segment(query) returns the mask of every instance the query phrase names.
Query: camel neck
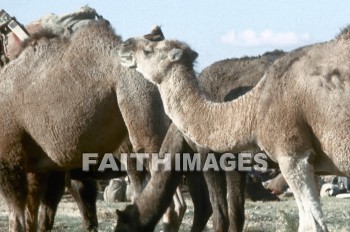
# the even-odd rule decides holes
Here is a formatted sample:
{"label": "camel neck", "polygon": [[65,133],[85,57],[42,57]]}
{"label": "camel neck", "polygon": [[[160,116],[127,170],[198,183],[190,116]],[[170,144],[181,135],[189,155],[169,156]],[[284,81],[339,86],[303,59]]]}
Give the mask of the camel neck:
{"label": "camel neck", "polygon": [[211,102],[201,93],[196,76],[193,71],[189,71],[179,65],[173,68],[158,87],[160,91],[166,112],[179,129],[194,142],[202,146],[218,152],[238,152],[253,147],[255,120],[255,114],[256,98],[255,94],[251,91],[245,95],[231,102],[219,103]]}

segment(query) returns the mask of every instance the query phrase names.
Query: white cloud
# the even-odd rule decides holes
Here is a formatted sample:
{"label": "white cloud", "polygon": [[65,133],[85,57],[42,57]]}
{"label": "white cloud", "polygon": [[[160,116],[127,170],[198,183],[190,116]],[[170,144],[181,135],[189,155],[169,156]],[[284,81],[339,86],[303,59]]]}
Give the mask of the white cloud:
{"label": "white cloud", "polygon": [[220,42],[234,46],[247,47],[260,47],[264,46],[285,47],[305,44],[311,41],[311,36],[307,33],[301,34],[297,34],[293,32],[275,32],[271,30],[266,30],[259,32],[249,29],[239,32],[231,31],[228,33],[221,36],[220,38]]}

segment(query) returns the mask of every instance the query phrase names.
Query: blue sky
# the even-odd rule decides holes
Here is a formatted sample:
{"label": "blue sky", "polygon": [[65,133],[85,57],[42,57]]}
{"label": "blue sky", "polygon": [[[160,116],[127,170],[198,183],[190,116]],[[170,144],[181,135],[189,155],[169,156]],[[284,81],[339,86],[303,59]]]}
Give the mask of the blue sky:
{"label": "blue sky", "polygon": [[39,0],[24,1],[16,0],[1,0],[0,8],[4,9],[11,15],[15,16],[21,23],[25,24],[49,13],[62,14],[72,12],[85,5],[95,8],[97,12],[109,20],[117,32],[123,39],[148,33],[154,25],[161,25],[165,36],[170,39],[178,39],[186,42],[199,53],[196,69],[198,71],[216,61],[227,58],[257,55],[276,48],[288,51],[303,45],[330,40],[344,27],[350,24],[350,1],[340,0],[327,1],[323,0],[296,0],[292,1],[282,0],[269,1],[259,0],[217,0],[213,1],[189,0],[108,0]]}

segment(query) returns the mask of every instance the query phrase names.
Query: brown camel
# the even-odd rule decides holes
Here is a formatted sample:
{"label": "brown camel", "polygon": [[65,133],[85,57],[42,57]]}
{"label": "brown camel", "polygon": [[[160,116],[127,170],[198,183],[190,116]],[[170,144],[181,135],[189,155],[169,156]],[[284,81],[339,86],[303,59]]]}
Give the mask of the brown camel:
{"label": "brown camel", "polygon": [[[82,7],[79,11],[59,16],[59,15],[50,14],[25,26],[27,30],[31,35],[43,31],[50,31],[53,35],[58,36],[63,34],[69,36],[80,27],[90,22],[102,17],[96,13],[94,9],[87,7]],[[84,179],[80,180],[72,180],[72,184],[69,185],[71,193],[76,200],[83,217],[83,224],[85,229],[92,229],[97,227],[97,222],[95,202],[96,198],[96,186],[93,181]],[[49,175],[49,187],[47,188],[46,195],[42,200],[42,213],[40,225],[40,230],[46,231],[52,228],[54,215],[61,195],[62,196],[64,188],[64,175],[56,172]],[[142,147],[146,150],[153,149],[156,145],[161,143],[160,137],[164,130],[156,124],[152,124],[155,121],[149,120],[143,124],[147,125],[151,124],[151,126],[144,129],[152,129],[156,131],[148,132],[143,135],[145,139],[141,141],[141,138],[138,139],[136,134],[136,143],[138,140],[137,149]],[[9,33],[6,37],[2,37],[7,40],[4,44],[4,51],[9,61],[16,58],[21,48],[21,42],[13,33]],[[103,173],[103,175],[98,175],[99,178],[117,177],[126,173]],[[140,178],[134,179],[133,184],[143,177],[134,171],[131,176]],[[151,88],[149,93],[156,93],[153,96],[157,102],[160,96]],[[28,175],[29,178],[34,184],[38,181],[34,179],[36,175]],[[37,195],[39,188],[29,188],[36,191],[28,195]],[[145,102],[143,106],[152,107],[153,102]],[[151,140],[159,141],[152,144],[146,143]],[[153,136],[157,134],[156,138],[149,138],[146,136]],[[50,181],[56,182],[56,185],[50,185]],[[136,187],[137,191],[141,191],[141,187]],[[143,100],[147,101],[151,98],[147,97]],[[132,152],[132,150],[126,150],[123,152]],[[141,186],[140,182],[135,185]],[[136,86],[136,88],[143,88],[140,86]],[[133,131],[140,130],[135,128]],[[145,112],[146,115],[151,112]],[[135,121],[139,120],[134,117]],[[33,199],[29,198],[29,202]],[[140,121],[137,125],[140,126]]]}
{"label": "brown camel", "polygon": [[[227,59],[216,62],[203,70],[198,78],[198,84],[206,96],[208,96],[211,101],[218,102],[230,101],[235,99],[251,90],[261,79],[266,71],[273,63],[277,59],[286,54],[286,53],[280,50],[276,50],[271,52],[267,52],[260,56],[256,57],[245,57],[238,59]],[[272,194],[271,191],[264,188],[260,180],[249,178],[246,184],[246,198],[250,199],[254,201],[259,200],[263,201],[278,200],[278,197]],[[232,220],[233,216],[228,217]],[[231,194],[229,190],[227,194]],[[280,176],[284,179],[282,175]]]}
{"label": "brown camel", "polygon": [[[254,57],[248,57],[228,59],[218,61],[203,70],[198,77],[198,83],[203,92],[211,101],[218,102],[231,101],[243,95],[249,91],[260,81],[264,74],[274,61],[287,53],[280,50],[276,50],[271,52],[267,52],[260,56]],[[246,198],[250,199],[254,201],[259,200],[263,201],[278,200],[277,197],[263,187],[261,181],[256,179],[248,178],[248,182],[246,184]],[[229,225],[239,225],[238,220],[233,220],[234,223]],[[234,216],[229,216],[230,220],[234,219]],[[234,190],[231,190],[227,193],[234,192]],[[237,231],[234,229],[230,229],[230,231]],[[231,205],[230,208],[234,208]]]}
{"label": "brown camel", "polygon": [[[125,99],[149,99],[149,108],[143,111],[144,105],[140,105],[141,112],[153,113],[160,109],[160,100],[154,101],[151,91],[143,92],[137,92],[127,91],[125,86],[130,86],[130,80],[118,80],[118,76],[128,75],[146,89],[152,90],[152,86],[142,80],[140,76],[119,67],[116,51],[120,40],[108,27],[100,23],[102,25],[93,25],[75,34],[70,40],[57,38],[49,40],[41,39],[33,45],[26,48],[19,57],[7,65],[1,72],[1,89],[2,114],[13,119],[1,119],[1,128],[4,133],[1,137],[1,181],[2,191],[10,209],[10,229],[19,231],[24,230],[24,219],[23,210],[26,191],[26,181],[23,175],[26,172],[36,171],[43,172],[54,169],[65,170],[81,167],[82,153],[87,152],[109,152],[114,150],[126,134],[127,129],[124,124],[132,118],[122,117],[120,110],[130,113],[127,109]],[[166,126],[162,126],[160,131],[155,132],[155,128],[145,129],[149,134],[154,134],[153,140],[146,141],[151,136],[144,136],[139,132],[133,139],[134,144],[140,146],[148,143],[147,150],[154,151],[151,147],[159,146],[162,139],[156,140],[166,132]],[[146,125],[141,125],[142,120],[127,123],[138,128],[147,128],[151,126],[162,124],[163,119],[159,117],[155,119],[149,117]],[[46,69],[48,73],[39,72],[40,67],[51,67],[57,58],[61,60],[58,72]],[[13,108],[15,104],[24,110],[22,116],[18,115]],[[22,93],[20,98],[9,96],[12,91],[18,91]],[[39,109],[44,102],[49,103],[50,107]],[[78,71],[84,78],[73,74],[71,70]],[[99,67],[97,76],[91,75],[97,71],[92,67]],[[73,56],[81,52],[82,59]],[[56,77],[60,75],[69,76],[71,78]],[[75,60],[79,63],[79,67],[73,64]],[[36,84],[39,77],[43,83]],[[34,148],[38,149],[36,153],[30,152]],[[50,93],[50,88],[55,90],[55,94]],[[120,97],[124,91],[125,98]],[[40,126],[34,124],[40,121]],[[128,131],[133,131],[137,128],[132,128]],[[60,88],[53,88],[58,84]],[[146,117],[142,114],[139,118]],[[74,84],[69,84],[72,80]],[[15,77],[16,72],[19,76]]]}
{"label": "brown camel", "polygon": [[[350,69],[349,59],[350,43],[345,35],[337,39],[326,43],[313,45],[298,49],[282,57],[266,72],[264,77],[254,89],[238,99],[224,103],[216,103],[208,101],[199,90],[198,84],[193,67],[193,63],[198,54],[182,42],[169,40],[155,41],[141,37],[129,39],[124,43],[120,52],[124,65],[130,68],[136,68],[146,78],[157,86],[160,92],[166,112],[178,128],[194,142],[218,152],[230,151],[237,152],[260,147],[275,161],[279,163],[282,173],[294,194],[299,210],[299,231],[327,231],[319,200],[313,173],[332,173],[344,175],[350,175],[348,163],[350,152],[348,144],[350,140],[350,117],[348,113],[350,109],[350,104],[347,100],[350,96]],[[196,114],[187,114],[192,108],[196,106]]]}
{"label": "brown camel", "polygon": [[[120,76],[116,75],[112,73],[108,73],[102,72],[101,76],[107,76],[108,82],[102,85],[101,88],[108,86],[117,93],[116,99],[118,103],[115,107],[120,107],[115,110],[117,114],[113,115],[107,111],[107,116],[116,121],[111,121],[117,125],[114,125],[114,130],[118,125],[119,131],[114,132],[115,135],[119,135],[117,140],[114,140],[112,143],[113,138],[110,138],[106,145],[111,146],[117,146],[127,134],[126,133],[125,127],[128,127],[128,130],[133,141],[133,145],[137,151],[146,151],[152,152],[157,151],[157,147],[159,147],[162,139],[162,133],[164,135],[166,130],[167,118],[164,113],[159,95],[155,88],[142,78],[135,72],[130,72],[119,67],[118,61],[118,57],[114,57],[110,52],[114,50],[117,50],[117,46],[119,41],[117,37],[112,35],[111,30],[106,27],[103,27],[99,30],[97,30],[96,25],[93,27],[92,33],[93,35],[90,35],[85,43],[80,44],[81,47],[88,46],[89,39],[94,42],[95,42],[94,36],[100,39],[96,46],[96,51],[92,50],[91,52],[86,51],[86,47],[82,51],[85,58],[91,58],[94,62],[93,65],[100,65],[94,61],[97,60],[102,62],[103,58],[107,59],[111,57],[117,62],[109,62],[109,67],[112,67],[114,71],[118,72],[120,69]],[[38,42],[34,41],[30,41],[27,43],[34,43],[33,47],[42,46],[42,50],[36,51],[32,50],[26,54],[21,54],[19,58],[9,64],[4,70],[10,70],[9,74],[15,72],[11,70],[15,70],[16,63],[21,59],[25,59],[25,57],[29,57],[32,55],[37,55],[37,63],[43,62],[44,64],[38,65],[44,67],[48,64],[39,59],[44,56],[48,57],[49,53],[54,55],[56,53],[63,53],[67,56],[69,56],[65,58],[69,59],[73,57],[68,53],[74,54],[72,53],[76,52],[78,54],[79,49],[74,50],[74,46],[80,43],[76,41],[74,45],[69,47],[73,50],[72,51],[64,52],[58,50],[64,50],[63,47],[69,43],[70,43],[69,39],[52,38],[54,39],[48,40],[42,39]],[[53,185],[50,185],[47,189],[51,191],[46,194],[47,197],[44,197],[44,213],[46,218],[49,218],[40,224],[40,225],[44,227],[43,231],[49,227],[52,226],[55,207],[57,207],[59,197],[62,193],[62,189],[60,193],[56,194],[56,198],[54,198],[52,194],[54,189],[49,187]],[[51,166],[47,167],[47,163],[48,164],[52,165],[50,158],[46,158],[49,156],[42,146],[50,146],[45,143],[42,145],[37,143],[37,139],[32,138],[32,135],[28,135],[30,137],[24,142],[28,143],[24,149],[28,156],[31,156],[30,152],[35,148],[37,152],[41,157],[34,157],[37,159],[32,162],[34,163],[42,157],[44,157],[48,160],[48,163],[43,162],[45,169],[41,171],[51,170],[53,167]],[[143,220],[146,225],[151,228],[158,222],[160,215],[165,211],[165,207],[169,204],[164,204],[164,200],[163,202],[158,202],[163,204],[161,207],[157,207],[157,202],[152,205],[156,207],[150,211],[154,214],[148,214],[146,218],[150,220]],[[28,206],[31,206],[29,211],[30,215],[36,215],[37,210],[38,208],[37,204],[40,196],[38,188],[29,188],[29,198],[34,198],[29,200]],[[199,211],[198,215],[196,217],[203,219],[201,220],[195,220],[200,224],[193,226],[198,228],[203,227],[200,225],[205,225],[207,216],[204,217],[200,215],[207,215],[209,211],[207,209]],[[34,183],[38,183],[43,178],[41,174],[32,173],[30,180],[33,186],[42,186]],[[92,228],[95,228],[97,225],[97,217],[95,221],[95,213],[85,211],[85,215],[87,215],[89,220],[93,220]],[[27,220],[31,219],[34,221],[27,222],[29,230],[35,230],[35,225],[36,216],[27,216]],[[16,219],[18,220],[10,224],[10,228],[16,227],[17,228],[23,228],[22,220]],[[53,169],[65,170],[73,168],[69,166],[68,167],[63,163],[58,165]],[[82,190],[90,190],[82,185],[80,183],[72,185],[80,188],[77,190],[80,195]],[[119,78],[124,75],[129,75],[134,77],[135,83],[131,84],[130,80],[123,78]],[[93,201],[94,205],[94,197],[91,199],[83,199],[75,194],[72,195],[77,199],[84,201],[80,204],[85,204],[87,200]],[[201,186],[196,186],[193,192],[199,191],[201,193],[206,190],[202,190],[205,185],[205,183]],[[112,103],[114,101],[112,97],[113,91],[107,91],[106,95],[110,94],[107,100]],[[81,85],[85,88],[89,88],[83,91],[87,91],[92,88],[91,83],[84,83]],[[139,110],[144,113],[140,115],[135,113],[135,105],[140,106]],[[85,183],[92,188],[94,188],[94,184],[89,180]],[[84,36],[90,33],[87,28],[84,33],[81,32],[80,36]],[[86,61],[82,66],[78,66],[82,69],[85,68],[88,63],[88,59]],[[76,40],[85,41],[78,35],[74,35]],[[3,71],[2,75],[1,73],[2,78],[6,79],[7,71]],[[77,147],[74,149],[80,149],[78,145],[74,145],[75,141],[70,141],[71,145]],[[98,49],[103,48],[103,54],[98,54]],[[92,207],[92,202],[87,202],[91,205],[81,205],[79,206]],[[50,48],[54,45],[51,44],[55,44],[53,49],[49,51],[45,51],[46,48]],[[92,70],[94,66],[89,66],[86,72],[88,72]],[[82,125],[87,127],[87,129],[92,126],[91,121],[87,125]],[[96,82],[96,86],[100,84],[100,80],[95,80],[91,82]],[[109,128],[106,132],[112,133],[113,128]],[[84,140],[78,142],[84,142],[84,144],[80,146],[88,146]],[[32,49],[32,47],[28,46],[23,53],[25,53],[28,49]],[[199,199],[203,195],[197,194],[196,198]],[[111,44],[117,45],[115,48],[108,46]],[[170,194],[176,191],[171,191],[172,188],[168,188]],[[105,138],[100,136],[94,140],[102,139]],[[119,123],[113,117],[119,117]],[[89,146],[93,147],[97,145],[97,140],[96,143]],[[91,130],[101,125],[93,126],[95,127],[88,129]],[[120,117],[119,110],[121,111],[123,118]],[[73,133],[74,136],[83,136],[78,134]],[[99,150],[103,148],[99,147],[93,149]],[[37,23],[34,29],[39,28]],[[44,58],[45,62],[51,59]],[[31,62],[30,59],[26,59],[26,62]],[[140,99],[144,100],[146,102],[141,103]],[[129,116],[133,114],[134,112],[136,117]],[[27,167],[24,167],[25,171],[28,171]],[[144,207],[150,207],[149,203]],[[62,180],[62,177],[55,177],[57,178]],[[95,35],[101,32],[102,35]],[[117,83],[117,87],[112,85]],[[73,115],[76,117],[81,116],[80,115]],[[140,128],[144,129],[140,133]],[[59,125],[55,125],[55,128],[60,126]],[[135,104],[129,104],[134,101]],[[94,108],[90,110],[99,110]],[[11,192],[11,189],[8,189],[8,192]],[[202,202],[207,202],[206,200],[202,200]],[[22,217],[18,211],[19,217]],[[49,80],[45,80],[50,83],[50,78]],[[20,201],[18,204],[23,205]],[[63,95],[63,91],[59,94]],[[65,142],[61,141],[61,145]],[[15,214],[14,217],[19,218]],[[74,59],[69,61],[74,62]],[[82,76],[86,73],[81,73]],[[58,131],[55,129],[55,134]],[[201,206],[206,205],[202,203]],[[91,102],[95,101],[90,99]],[[97,56],[100,59],[96,59]],[[51,85],[55,85],[52,82]],[[102,92],[107,90],[101,90]],[[81,98],[80,101],[84,101]],[[67,116],[68,118],[67,114],[62,114]],[[27,136],[27,132],[24,134]],[[74,160],[80,160],[75,158]],[[58,176],[56,174],[52,176]],[[71,109],[67,106],[70,111]],[[70,129],[75,129],[73,128],[67,128]],[[52,153],[53,151],[48,150]],[[79,58],[74,58],[77,60]],[[76,79],[80,77],[77,76]],[[55,185],[54,187],[59,187]],[[87,224],[90,226],[92,224]],[[87,84],[87,87],[84,85]],[[25,194],[25,191],[22,193]],[[28,29],[30,32],[32,31]],[[7,51],[11,51],[10,49]],[[66,72],[64,69],[64,73]],[[29,79],[32,77],[28,77]],[[72,80],[74,81],[74,77]],[[97,131],[93,133],[97,133]],[[103,136],[107,136],[106,134]],[[199,204],[195,204],[196,206]],[[102,43],[107,42],[104,44]],[[196,202],[200,203],[199,201]]]}
{"label": "brown camel", "polygon": [[[39,230],[44,231],[51,230],[53,225],[53,221],[57,206],[65,187],[65,181],[64,173],[60,172],[53,172],[46,176],[40,175],[40,177],[32,173],[28,173],[29,189],[28,205],[34,207],[32,210],[36,211],[35,207],[37,203],[33,202],[39,199],[30,197],[44,194],[38,186],[45,186],[46,193],[41,200],[41,213],[39,225]],[[35,34],[42,31],[50,31],[53,35],[58,36],[64,34],[68,36],[80,27],[90,22],[102,17],[96,13],[94,9],[87,7],[82,7],[79,11],[61,16],[51,14],[26,25],[27,34]],[[92,179],[84,177],[83,179],[72,179],[72,183],[68,185],[70,191],[78,204],[83,220],[83,227],[88,230],[92,230],[96,229],[98,225],[95,204],[97,193],[96,185]],[[13,33],[9,33],[5,23],[0,31],[3,34],[2,39],[4,40],[2,44],[1,55],[7,63],[11,60],[16,58],[22,46],[22,41]],[[98,178],[106,178],[117,177],[126,173],[105,173],[98,174]],[[27,230],[35,230],[36,224],[36,217],[31,216],[32,221],[27,222]],[[47,183],[48,184],[39,183],[39,180]]]}
{"label": "brown camel", "polygon": [[[39,218],[38,231],[47,231],[52,229],[55,215],[59,201],[63,195],[65,187],[65,176],[63,172],[52,171],[46,176],[41,174],[39,178],[36,174],[28,173],[29,191],[27,205],[32,208],[33,215],[37,211],[38,197],[33,198],[33,196],[41,195],[41,212]],[[79,27],[89,22],[96,20],[96,18],[101,18],[94,9],[87,7],[83,7],[78,11],[73,13],[60,16],[52,14],[28,24],[24,29],[27,35],[37,33],[45,30],[49,30],[57,36],[74,32]],[[87,230],[97,230],[98,224],[96,210],[97,187],[94,179],[83,177],[85,178],[75,179],[74,175],[70,182],[67,186],[77,203],[83,219],[83,228]],[[2,33],[2,39],[0,47],[0,54],[3,61],[0,66],[4,65],[11,60],[16,58],[21,49],[23,40],[20,39],[3,24],[0,33]],[[27,231],[35,230],[36,226],[36,215],[27,217]],[[122,172],[115,172],[109,173],[103,172],[96,178],[110,178],[126,174]]]}
{"label": "brown camel", "polygon": [[203,70],[198,77],[198,82],[204,93],[206,95],[213,101],[218,102],[230,101],[244,94],[253,88],[261,79],[267,70],[273,63],[277,59],[286,54],[286,53],[280,50],[275,50],[271,52],[267,52],[260,56],[252,57],[235,58],[218,61]]}

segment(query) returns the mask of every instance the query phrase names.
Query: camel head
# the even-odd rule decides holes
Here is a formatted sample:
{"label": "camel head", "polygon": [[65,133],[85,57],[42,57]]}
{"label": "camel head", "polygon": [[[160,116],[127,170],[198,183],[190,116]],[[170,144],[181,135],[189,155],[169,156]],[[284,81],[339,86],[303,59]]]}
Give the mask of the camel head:
{"label": "camel head", "polygon": [[129,68],[135,68],[147,79],[153,83],[160,84],[165,76],[164,73],[170,70],[174,64],[179,64],[193,70],[193,64],[198,55],[197,53],[190,48],[187,44],[173,40],[165,40],[162,32],[159,26],[158,26],[153,29],[151,33],[142,37],[130,38],[123,43],[122,44],[119,53],[122,65]]}
{"label": "camel head", "polygon": [[116,227],[114,231],[117,232],[126,232],[139,231],[143,231],[141,227],[141,223],[139,220],[140,213],[136,205],[134,203],[133,205],[129,205],[123,210],[125,211],[116,210],[116,213],[118,218]]}

